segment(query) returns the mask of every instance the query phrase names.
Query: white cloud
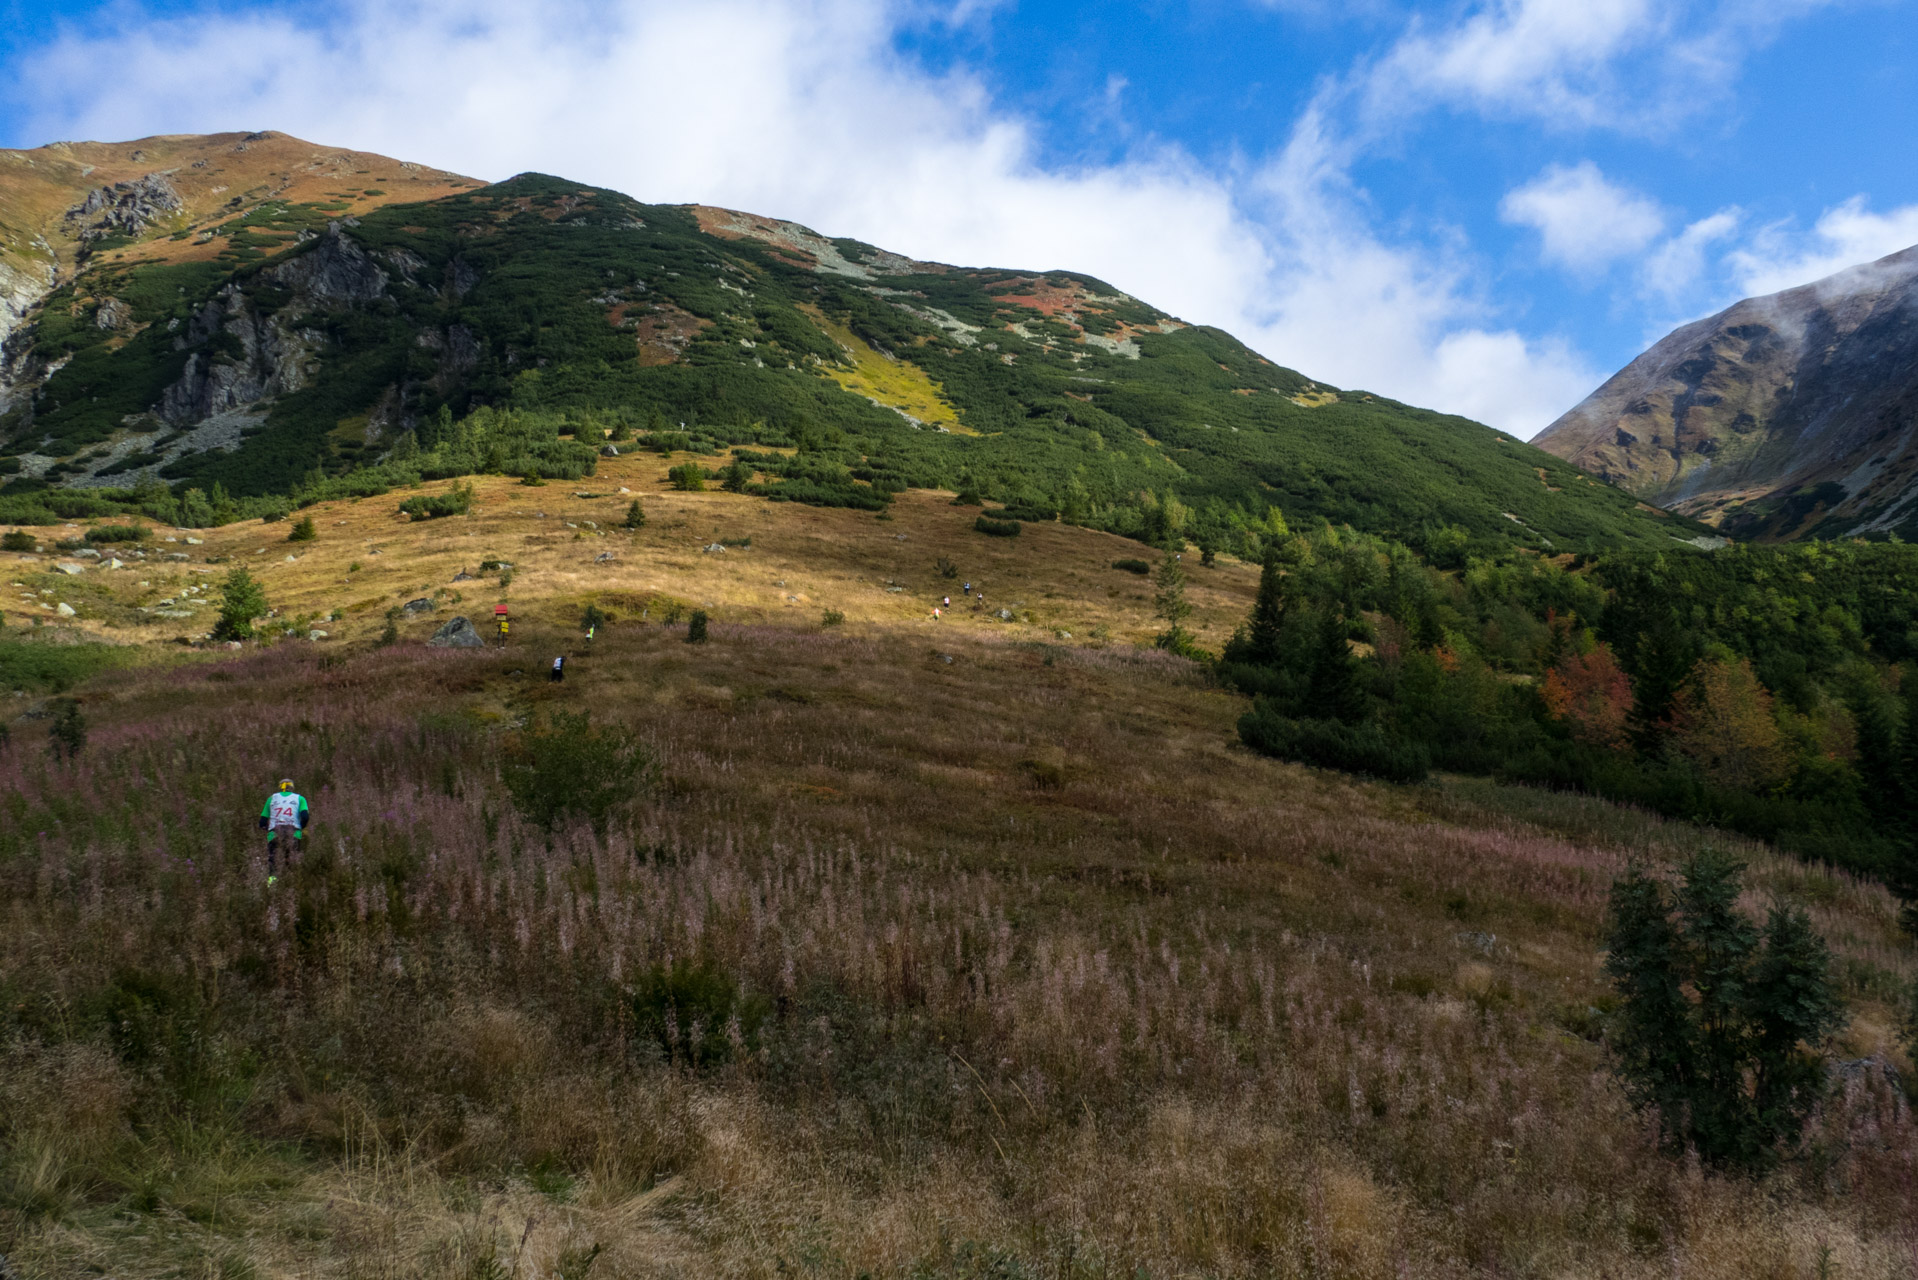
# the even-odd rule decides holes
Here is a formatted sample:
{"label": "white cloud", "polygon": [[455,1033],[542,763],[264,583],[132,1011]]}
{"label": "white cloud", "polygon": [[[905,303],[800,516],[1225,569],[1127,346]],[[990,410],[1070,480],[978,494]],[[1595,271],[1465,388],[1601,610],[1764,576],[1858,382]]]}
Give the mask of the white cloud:
{"label": "white cloud", "polygon": [[1918,244],[1918,204],[1906,205],[1881,214],[1870,212],[1865,196],[1860,195],[1822,213],[1810,235],[1797,234],[1789,224],[1775,224],[1760,231],[1749,246],[1729,254],[1727,258],[1740,287],[1747,296],[1769,294],[1818,280],[1851,266],[1867,263]]}
{"label": "white cloud", "polygon": [[1714,104],[1730,85],[1748,53],[1770,41],[1784,22],[1837,0],[1770,0],[1762,5],[1741,0],[1485,0],[1458,22],[1431,30],[1416,21],[1403,39],[1374,65],[1362,88],[1368,117],[1399,115],[1437,103],[1468,107],[1486,114],[1533,119],[1559,129],[1596,127],[1658,133]]}
{"label": "white cloud", "polygon": [[1458,25],[1432,32],[1416,26],[1381,63],[1370,90],[1380,100],[1399,104],[1410,98],[1470,103],[1499,110],[1558,114],[1570,123],[1591,123],[1608,112],[1613,60],[1621,53],[1651,39],[1661,22],[1649,0],[1504,0],[1486,6]]}
{"label": "white cloud", "polygon": [[1645,293],[1674,303],[1695,289],[1706,274],[1708,248],[1735,233],[1742,219],[1742,211],[1731,207],[1695,221],[1654,249],[1640,266],[1639,279]]}
{"label": "white cloud", "polygon": [[1508,193],[1500,205],[1501,216],[1509,223],[1531,227],[1541,233],[1544,258],[1582,273],[1592,273],[1623,257],[1641,252],[1664,230],[1665,215],[1653,201],[1607,180],[1594,162],[1586,160],[1574,166],[1552,165],[1531,182]]}

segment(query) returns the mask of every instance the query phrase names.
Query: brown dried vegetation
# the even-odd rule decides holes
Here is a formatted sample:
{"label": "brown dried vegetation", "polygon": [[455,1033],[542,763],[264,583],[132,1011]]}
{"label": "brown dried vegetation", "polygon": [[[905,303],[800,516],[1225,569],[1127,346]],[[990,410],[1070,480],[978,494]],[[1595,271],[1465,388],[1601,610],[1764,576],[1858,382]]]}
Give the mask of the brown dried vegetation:
{"label": "brown dried vegetation", "polygon": [[[1610,880],[1630,856],[1671,859],[1703,836],[1590,801],[1460,782],[1409,790],[1365,785],[1247,755],[1230,732],[1242,704],[1166,653],[1056,645],[982,623],[925,632],[877,587],[856,626],[816,631],[772,604],[757,623],[716,616],[709,645],[628,615],[586,646],[559,609],[526,611],[508,650],[344,653],[290,643],[226,661],[112,673],[83,690],[91,744],[74,766],[54,765],[22,729],[0,770],[0,1248],[24,1275],[607,1276],[1816,1276],[1908,1276],[1918,1257],[1918,1141],[1905,1099],[1875,1064],[1843,1075],[1806,1156],[1759,1185],[1662,1157],[1605,1068],[1599,920]],[[662,774],[600,841],[582,826],[547,835],[515,817],[498,779],[500,737],[520,719],[559,707],[638,728]],[[1907,1066],[1888,1043],[1912,960],[1882,890],[1748,848],[1752,893],[1802,901],[1832,944],[1857,1017],[1844,1052]],[[250,815],[282,772],[311,797],[317,820],[300,866],[269,892]],[[637,600],[660,569],[650,556],[625,587]],[[542,679],[559,651],[573,653],[563,686]],[[752,556],[790,554],[755,527]]]}

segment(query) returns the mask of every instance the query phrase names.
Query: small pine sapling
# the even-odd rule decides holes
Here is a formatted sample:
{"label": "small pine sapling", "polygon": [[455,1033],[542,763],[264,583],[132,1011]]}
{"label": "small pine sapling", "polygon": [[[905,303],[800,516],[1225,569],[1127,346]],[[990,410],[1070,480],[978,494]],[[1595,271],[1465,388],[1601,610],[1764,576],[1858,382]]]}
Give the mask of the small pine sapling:
{"label": "small pine sapling", "polygon": [[295,522],[290,528],[286,541],[291,542],[305,542],[317,540],[317,529],[312,516],[305,516]]}
{"label": "small pine sapling", "polygon": [[704,644],[708,638],[708,614],[703,610],[696,610],[692,613],[689,623],[686,643],[693,644]]}
{"label": "small pine sapling", "polygon": [[65,698],[59,700],[49,732],[49,749],[56,758],[72,762],[84,748],[87,741],[87,725],[77,699]]}
{"label": "small pine sapling", "polygon": [[236,567],[227,574],[223,584],[221,613],[213,633],[214,639],[239,641],[252,638],[254,634],[253,620],[269,612],[269,607],[263,588],[244,567]]}
{"label": "small pine sapling", "polygon": [[643,528],[646,523],[646,515],[639,499],[634,499],[627,510],[622,526],[630,530],[637,530]]}

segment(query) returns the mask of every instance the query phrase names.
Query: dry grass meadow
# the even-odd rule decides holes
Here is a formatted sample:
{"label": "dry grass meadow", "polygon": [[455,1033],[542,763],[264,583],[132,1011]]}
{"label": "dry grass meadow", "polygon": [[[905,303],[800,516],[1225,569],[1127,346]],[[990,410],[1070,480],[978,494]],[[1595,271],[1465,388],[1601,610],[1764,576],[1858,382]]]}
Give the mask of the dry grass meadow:
{"label": "dry grass meadow", "polygon": [[[406,526],[386,498],[315,508],[320,540],[288,546],[282,524],[211,530],[193,554],[255,565],[282,617],[331,633],[227,654],[154,646],[149,663],[100,675],[79,690],[92,738],[74,764],[55,763],[23,718],[0,765],[0,1250],[21,1277],[1205,1277],[1909,1277],[1918,1273],[1918,1130],[1898,1086],[1894,1001],[1915,967],[1884,891],[1746,846],[1754,910],[1775,894],[1806,904],[1833,946],[1854,1017],[1840,1051],[1849,1060],[1802,1156],[1762,1181],[1720,1177],[1660,1152],[1606,1069],[1599,934],[1606,887],[1628,859],[1682,856],[1707,835],[1598,803],[1456,779],[1412,789],[1366,784],[1249,755],[1232,733],[1243,704],[1186,661],[1135,646],[1151,630],[1149,581],[1108,567],[1136,545],[1056,525],[992,540],[935,495],[903,495],[892,519],[658,490],[663,461],[618,459],[586,487],[482,482],[473,516]],[[638,732],[659,774],[605,833],[527,826],[500,787],[500,743],[519,726],[578,709]],[[99,633],[164,641],[187,620],[138,621],[136,591],[171,596],[204,558],[81,575],[115,583],[80,618]],[[282,772],[299,780],[317,815],[300,867],[269,890],[251,817]],[[512,561],[513,644],[478,653],[416,643],[453,612],[489,615],[499,574],[451,583],[487,558]],[[1253,571],[1193,568],[1199,634],[1215,646],[1246,611]],[[942,554],[1014,618],[932,615]],[[449,591],[394,647],[369,646],[391,604]],[[674,602],[713,614],[708,644],[658,620]],[[575,623],[587,602],[617,615],[588,648]],[[646,501],[646,529],[610,533],[631,497]],[[563,686],[542,678],[557,651],[574,655]]]}

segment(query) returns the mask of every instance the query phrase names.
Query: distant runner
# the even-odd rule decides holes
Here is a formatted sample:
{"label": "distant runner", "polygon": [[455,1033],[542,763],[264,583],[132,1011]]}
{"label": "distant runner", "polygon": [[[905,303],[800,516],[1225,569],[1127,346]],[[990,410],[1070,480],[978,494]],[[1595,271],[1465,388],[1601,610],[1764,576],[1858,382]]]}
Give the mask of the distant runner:
{"label": "distant runner", "polygon": [[555,657],[552,665],[550,679],[554,683],[561,683],[564,679],[564,655]]}
{"label": "distant runner", "polygon": [[278,877],[278,862],[283,859],[290,871],[296,844],[303,839],[310,812],[306,798],[295,792],[292,779],[281,779],[278,792],[269,797],[259,816],[259,828],[269,832],[267,885],[274,886]]}

